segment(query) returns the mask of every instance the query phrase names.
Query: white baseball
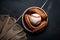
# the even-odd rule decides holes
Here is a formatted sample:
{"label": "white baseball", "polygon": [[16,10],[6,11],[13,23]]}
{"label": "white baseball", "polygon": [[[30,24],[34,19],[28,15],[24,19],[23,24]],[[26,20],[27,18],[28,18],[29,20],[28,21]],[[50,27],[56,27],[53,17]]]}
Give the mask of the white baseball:
{"label": "white baseball", "polygon": [[32,13],[30,17],[29,15],[29,18],[32,24],[37,25],[41,22],[41,16],[39,14],[35,13],[33,15]]}

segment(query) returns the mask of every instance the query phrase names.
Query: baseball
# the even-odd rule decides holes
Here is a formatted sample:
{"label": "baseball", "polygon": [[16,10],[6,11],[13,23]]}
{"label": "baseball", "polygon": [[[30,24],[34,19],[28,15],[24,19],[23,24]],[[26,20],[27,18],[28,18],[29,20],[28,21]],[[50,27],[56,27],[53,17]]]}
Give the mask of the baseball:
{"label": "baseball", "polygon": [[41,16],[39,14],[35,13],[33,15],[32,13],[29,17],[30,21],[33,25],[38,25],[41,21]]}

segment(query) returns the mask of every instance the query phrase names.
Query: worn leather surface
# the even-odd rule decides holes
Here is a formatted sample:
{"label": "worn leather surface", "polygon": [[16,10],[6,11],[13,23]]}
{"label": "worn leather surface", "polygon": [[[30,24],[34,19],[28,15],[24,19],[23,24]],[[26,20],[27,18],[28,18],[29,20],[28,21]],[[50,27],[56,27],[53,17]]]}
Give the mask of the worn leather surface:
{"label": "worn leather surface", "polygon": [[[26,31],[28,40],[60,40],[60,0],[48,0],[47,4],[45,5],[43,9],[47,12],[48,16],[48,22],[49,20],[47,28],[43,31],[35,34],[36,33],[32,34],[27,32]],[[0,2],[0,14],[8,14],[13,17],[17,19],[24,11],[26,8],[33,6],[37,6],[41,7],[45,1],[46,0],[5,0],[7,1],[3,0],[1,1]],[[18,23],[21,25],[21,21],[19,19]]]}

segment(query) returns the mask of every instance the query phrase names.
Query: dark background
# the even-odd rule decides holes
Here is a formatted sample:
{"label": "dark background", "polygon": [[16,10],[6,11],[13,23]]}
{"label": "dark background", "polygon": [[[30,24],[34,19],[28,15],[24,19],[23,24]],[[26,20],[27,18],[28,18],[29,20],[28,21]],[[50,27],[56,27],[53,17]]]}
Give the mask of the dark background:
{"label": "dark background", "polygon": [[[48,15],[48,22],[49,20],[48,24],[47,29],[41,33],[41,32],[37,34],[33,34],[27,33],[27,36],[28,40],[60,40],[60,0],[48,0],[47,4],[45,5],[43,9],[45,10]],[[7,14],[17,19],[24,11],[24,10],[28,8],[28,7],[35,6],[41,7],[45,1],[46,0],[1,0],[0,3],[0,14]],[[20,23],[22,22],[18,21],[19,24],[22,24]]]}

